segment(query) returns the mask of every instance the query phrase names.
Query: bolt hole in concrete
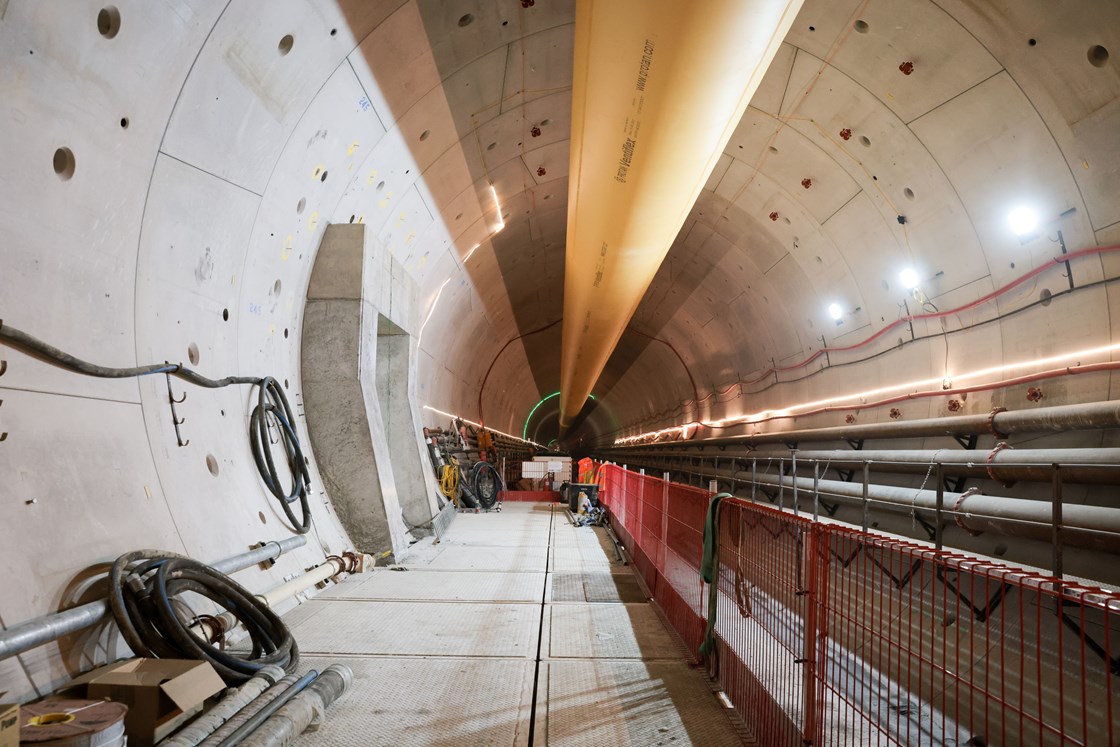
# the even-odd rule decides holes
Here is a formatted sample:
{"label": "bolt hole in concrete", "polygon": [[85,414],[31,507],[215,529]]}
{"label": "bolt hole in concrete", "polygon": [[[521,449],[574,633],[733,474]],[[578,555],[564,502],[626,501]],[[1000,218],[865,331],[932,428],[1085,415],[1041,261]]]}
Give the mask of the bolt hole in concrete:
{"label": "bolt hole in concrete", "polygon": [[53,165],[54,171],[59,178],[64,181],[71,179],[74,174],[76,162],[73,152],[67,147],[60,147],[55,152],[53,158]]}
{"label": "bolt hole in concrete", "polygon": [[285,56],[292,50],[294,43],[294,35],[288,34],[281,39],[278,45],[278,50],[281,56]]}
{"label": "bolt hole in concrete", "polygon": [[497,146],[497,142],[491,142],[486,148],[487,151],[491,151]]}
{"label": "bolt hole in concrete", "polygon": [[283,335],[286,340],[289,336],[289,329],[285,328],[283,332]]}
{"label": "bolt hole in concrete", "polygon": [[1039,298],[1042,306],[1049,306],[1052,300],[1052,294],[1050,290],[1044,287],[1040,293]]}
{"label": "bolt hole in concrete", "polygon": [[776,154],[779,152],[777,148],[773,146],[769,146],[769,152],[772,154]]}
{"label": "bolt hole in concrete", "polygon": [[277,279],[273,286],[273,293],[275,296],[279,296],[281,292],[282,288],[282,283],[280,279]]}
{"label": "bolt hole in concrete", "polygon": [[122,117],[120,121],[120,125],[122,129],[127,129],[130,123],[129,117]]}
{"label": "bolt hole in concrete", "polygon": [[541,121],[539,125],[543,127],[551,124],[551,120],[547,118]]}
{"label": "bolt hole in concrete", "polygon": [[228,321],[229,319],[229,312],[228,308],[224,308],[222,313],[223,321]]}
{"label": "bolt hole in concrete", "polygon": [[289,380],[285,378],[284,381],[284,385],[285,389],[288,389],[289,387]]}
{"label": "bolt hole in concrete", "polygon": [[421,142],[425,141],[429,138],[431,134],[430,130],[425,130],[420,134],[419,139]]}
{"label": "bolt hole in concrete", "polygon": [[188,358],[191,364],[197,366],[200,359],[199,349],[196,343],[191,342],[188,347]]}
{"label": "bolt hole in concrete", "polygon": [[119,10],[114,6],[106,6],[99,11],[97,18],[97,25],[99,33],[105,38],[112,39],[119,33],[121,20],[121,16]]}
{"label": "bolt hole in concrete", "polygon": [[330,36],[332,36],[332,37],[337,35],[337,28],[332,28],[330,31]]}
{"label": "bolt hole in concrete", "polygon": [[261,523],[263,524],[267,524],[267,520],[265,514],[262,512],[258,512],[258,517]]}
{"label": "bolt hole in concrete", "polygon": [[869,25],[865,20],[860,19],[855,21],[853,27],[855,31],[859,33],[864,34],[868,33],[869,29]]}
{"label": "bolt hole in concrete", "polygon": [[910,200],[914,200],[915,196],[913,190],[908,187],[903,189],[903,193],[906,198]]}
{"label": "bolt hole in concrete", "polygon": [[304,211],[306,204],[306,199],[301,197],[296,206],[297,215],[302,213]]}
{"label": "bolt hole in concrete", "polygon": [[465,27],[471,24],[476,19],[473,15],[468,13],[460,17],[458,21],[458,27]]}
{"label": "bolt hole in concrete", "polygon": [[380,192],[384,189],[385,185],[385,181],[380,181],[375,188],[375,192]]}
{"label": "bolt hole in concrete", "polygon": [[860,136],[859,140],[861,144],[865,147],[870,147],[872,141],[866,136]]}
{"label": "bolt hole in concrete", "polygon": [[325,182],[327,178],[328,174],[329,173],[325,170],[324,170],[320,178],[320,182]]}
{"label": "bolt hole in concrete", "polygon": [[1037,44],[1037,40],[1035,38],[1031,38],[1029,39],[1028,40],[1028,45],[1033,47]]}
{"label": "bolt hole in concrete", "polygon": [[205,460],[208,471],[215,477],[219,475],[219,466],[215,457],[210,454],[206,454]]}
{"label": "bolt hole in concrete", "polygon": [[1100,45],[1095,45],[1089,48],[1087,55],[1088,61],[1094,66],[1099,68],[1105,66],[1109,59],[1109,53],[1107,49]]}

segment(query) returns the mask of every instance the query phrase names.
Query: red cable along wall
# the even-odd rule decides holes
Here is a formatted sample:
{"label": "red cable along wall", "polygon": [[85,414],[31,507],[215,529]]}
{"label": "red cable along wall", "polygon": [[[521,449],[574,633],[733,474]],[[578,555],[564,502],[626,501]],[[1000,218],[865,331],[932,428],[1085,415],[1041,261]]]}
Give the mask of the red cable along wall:
{"label": "red cable along wall", "polygon": [[[1108,746],[1120,743],[1120,594],[975,557],[809,519],[739,499],[724,499],[720,512],[716,653],[708,668],[762,745],[983,745]],[[699,578],[705,516],[711,493],[604,464],[600,473],[600,500],[609,509],[611,524],[660,607],[690,648],[696,652],[703,638],[709,588]]]}

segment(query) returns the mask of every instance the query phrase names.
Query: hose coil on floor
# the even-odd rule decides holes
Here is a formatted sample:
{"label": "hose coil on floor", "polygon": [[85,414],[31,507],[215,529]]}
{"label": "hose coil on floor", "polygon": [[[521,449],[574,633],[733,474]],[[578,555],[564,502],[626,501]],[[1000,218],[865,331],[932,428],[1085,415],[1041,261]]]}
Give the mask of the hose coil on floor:
{"label": "hose coil on floor", "polygon": [[502,479],[496,467],[491,462],[478,462],[473,466],[471,484],[474,495],[483,509],[489,510],[496,504],[500,493],[504,488]]}
{"label": "hose coil on floor", "polygon": [[[294,671],[299,661],[299,652],[295,640],[281,618],[259,599],[231,578],[202,563],[180,555],[156,550],[139,550],[120,556],[114,563],[109,572],[109,604],[124,639],[137,656],[208,661],[228,685],[244,683],[267,665],[276,665],[288,672]],[[252,649],[244,654],[234,654],[201,638],[191,631],[191,624],[199,619],[178,595],[191,591],[210,600],[233,615],[248,630]]]}

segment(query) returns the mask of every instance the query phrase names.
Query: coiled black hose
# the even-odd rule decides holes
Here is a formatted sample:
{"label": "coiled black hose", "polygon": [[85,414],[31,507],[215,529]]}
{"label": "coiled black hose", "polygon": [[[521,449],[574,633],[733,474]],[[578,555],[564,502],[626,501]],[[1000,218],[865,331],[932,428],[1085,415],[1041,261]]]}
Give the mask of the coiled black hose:
{"label": "coiled black hose", "polygon": [[[129,378],[157,374],[169,374],[201,387],[218,388],[234,385],[259,385],[258,403],[250,415],[250,439],[255,463],[266,487],[280,502],[294,530],[301,534],[308,532],[312,523],[308,500],[310,477],[295,428],[291,408],[282,389],[272,377],[227,377],[217,380],[208,378],[179,364],[157,364],[127,368],[104,367],[84,361],[16,328],[6,325],[0,319],[0,339],[42,361],[76,373],[101,378]],[[279,427],[280,438],[287,456],[288,467],[292,477],[292,487],[287,491],[281,485],[281,479],[271,452],[267,416],[270,412]],[[299,500],[303,520],[297,518],[290,505]]]}
{"label": "coiled black hose", "polygon": [[471,484],[473,493],[483,509],[490,509],[496,504],[499,494],[503,488],[503,484],[500,474],[494,465],[489,462],[480,461],[473,466]]}
{"label": "coiled black hose", "polygon": [[[206,565],[177,554],[154,550],[139,550],[120,556],[111,567],[109,575],[109,603],[122,636],[136,655],[145,657],[204,660],[210,663],[228,685],[244,683],[266,665],[276,665],[291,673],[298,666],[299,652],[295,640],[279,616],[260,600],[231,578]],[[253,648],[244,656],[227,652],[195,635],[189,628],[194,618],[178,614],[184,605],[177,596],[186,592],[196,592],[231,613],[248,631]]]}

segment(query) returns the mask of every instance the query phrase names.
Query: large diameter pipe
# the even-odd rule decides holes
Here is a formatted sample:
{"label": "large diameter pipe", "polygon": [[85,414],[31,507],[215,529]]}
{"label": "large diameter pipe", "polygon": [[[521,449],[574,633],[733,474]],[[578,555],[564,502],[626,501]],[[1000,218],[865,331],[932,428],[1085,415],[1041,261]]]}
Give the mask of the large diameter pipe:
{"label": "large diameter pipe", "polygon": [[[926,473],[930,464],[944,464],[946,474],[986,478],[1003,482],[1052,480],[1054,463],[1061,464],[1063,481],[1081,484],[1120,484],[1120,448],[1023,449],[1006,448],[997,450],[874,450],[796,451],[797,457],[802,460],[823,462],[833,467],[855,467],[870,461],[873,471],[901,473]],[[759,453],[757,458],[767,458],[769,454]]]}
{"label": "large diameter pipe", "polygon": [[346,665],[336,664],[327,668],[306,690],[295,697],[266,721],[242,743],[246,747],[282,747],[291,743],[307,729],[317,730],[325,714],[326,709],[348,691],[352,684],[353,678],[352,670]]}
{"label": "large diameter pipe", "polygon": [[[963,529],[974,532],[990,531],[997,534],[1049,541],[1051,537],[1052,505],[1048,502],[987,495],[944,491],[945,512],[953,511]],[[1071,546],[1116,551],[1116,535],[1120,535],[1120,509],[1076,504],[1068,504],[1063,507],[1062,519],[1065,542]],[[936,511],[938,491],[869,484],[867,496],[878,509],[906,513],[916,510]],[[826,480],[818,480],[819,493],[833,497],[848,505],[863,505],[863,483]],[[754,483],[775,487],[792,486],[794,478],[779,475],[756,474]],[[740,477],[741,471],[706,469],[705,476],[715,475],[731,481],[752,482],[750,477]],[[812,496],[813,478],[796,478],[800,488]]]}
{"label": "large diameter pipe", "polygon": [[861,424],[819,428],[785,430],[726,437],[612,447],[605,452],[630,452],[653,446],[660,448],[703,448],[709,446],[756,446],[764,444],[797,444],[809,442],[852,441],[950,436],[996,435],[1000,437],[1015,434],[1109,429],[1120,427],[1120,401],[1106,401],[977,415],[949,416],[908,421]]}
{"label": "large diameter pipe", "polygon": [[281,680],[285,675],[284,670],[277,665],[265,665],[256,675],[232,692],[228,694],[216,705],[204,713],[170,738],[160,743],[160,747],[195,747],[258,698],[267,690]]}
{"label": "large diameter pipe", "polygon": [[201,743],[200,747],[227,747],[238,744],[268,717],[311,683],[318,675],[318,671],[313,669],[301,676],[291,674],[284,677],[215,731]]}
{"label": "large diameter pipe", "polygon": [[579,0],[576,9],[569,196],[561,364],[561,427],[567,429],[578,415],[714,167],[801,6],[803,0]]}
{"label": "large diameter pipe", "polygon": [[[0,660],[16,655],[92,626],[109,617],[110,613],[107,599],[100,599],[80,606],[27,621],[0,632]],[[256,549],[216,562],[213,567],[227,574],[261,563],[306,544],[306,536],[298,535],[275,542],[269,542]]]}

